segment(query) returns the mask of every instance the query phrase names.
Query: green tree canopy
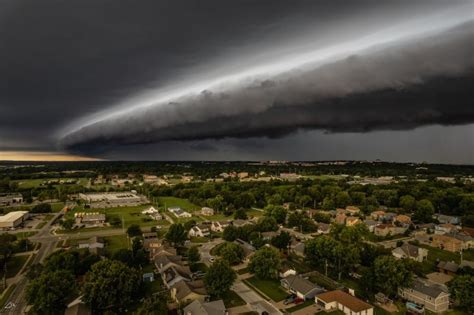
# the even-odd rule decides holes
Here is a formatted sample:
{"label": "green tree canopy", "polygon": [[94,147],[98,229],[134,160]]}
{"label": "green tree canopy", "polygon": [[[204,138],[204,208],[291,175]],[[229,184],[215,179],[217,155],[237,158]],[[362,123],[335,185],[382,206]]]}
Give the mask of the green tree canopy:
{"label": "green tree canopy", "polygon": [[168,232],[165,235],[165,239],[172,243],[174,245],[180,245],[184,244],[184,243],[187,238],[187,234],[185,229],[182,224],[178,223],[176,224],[172,224],[169,228]]}
{"label": "green tree canopy", "polygon": [[230,265],[234,265],[238,264],[243,260],[244,256],[244,252],[242,248],[242,247],[235,243],[231,242],[228,242],[224,243],[218,247],[216,252],[223,260],[227,261]]}
{"label": "green tree canopy", "polygon": [[83,301],[94,310],[108,310],[118,311],[123,310],[126,306],[132,302],[139,292],[140,282],[140,278],[137,271],[118,261],[110,260],[105,259],[93,265],[91,271],[87,274],[83,289]]}
{"label": "green tree canopy", "polygon": [[226,293],[227,293],[237,277],[236,273],[230,266],[227,261],[220,259],[212,264],[209,268],[204,278],[204,282],[207,290],[210,295],[216,297],[222,297]]}
{"label": "green tree canopy", "polygon": [[461,308],[465,310],[469,313],[474,313],[474,275],[461,275],[456,277],[448,283],[449,290],[452,296],[456,301]]}
{"label": "green tree canopy", "polygon": [[263,279],[278,279],[278,271],[280,267],[281,263],[279,253],[275,248],[269,247],[264,246],[256,252],[251,258],[250,262],[248,266],[249,270],[258,278]]}

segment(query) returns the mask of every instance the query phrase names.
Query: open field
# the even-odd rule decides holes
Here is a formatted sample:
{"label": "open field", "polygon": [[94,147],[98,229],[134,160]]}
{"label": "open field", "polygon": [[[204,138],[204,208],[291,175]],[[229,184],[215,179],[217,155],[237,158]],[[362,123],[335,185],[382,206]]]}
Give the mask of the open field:
{"label": "open field", "polygon": [[173,197],[158,197],[158,202],[160,207],[168,207],[166,208],[173,207],[179,207],[190,212],[196,211],[201,209],[202,208],[190,202],[186,199],[179,198]]}
{"label": "open field", "polygon": [[[15,276],[21,269],[28,259],[29,255],[21,255],[17,256],[13,256],[7,263],[7,267],[6,278],[10,278]],[[3,278],[4,274],[3,268],[0,272],[0,278]]]}
{"label": "open field", "polygon": [[[73,180],[78,182],[74,184],[63,184],[66,185],[79,185],[84,186],[88,185],[89,180],[86,178],[42,178],[40,179],[30,179],[14,180],[13,182],[17,183],[19,188],[21,189],[25,189],[41,187],[42,186],[47,187],[45,183],[49,180],[53,181],[58,180]],[[60,186],[60,184],[53,184],[52,187]]]}
{"label": "open field", "polygon": [[125,235],[117,235],[115,236],[103,237],[106,242],[106,247],[105,245],[106,251],[110,254],[112,254],[120,249],[126,249],[130,246],[128,246],[129,242],[127,236]]}

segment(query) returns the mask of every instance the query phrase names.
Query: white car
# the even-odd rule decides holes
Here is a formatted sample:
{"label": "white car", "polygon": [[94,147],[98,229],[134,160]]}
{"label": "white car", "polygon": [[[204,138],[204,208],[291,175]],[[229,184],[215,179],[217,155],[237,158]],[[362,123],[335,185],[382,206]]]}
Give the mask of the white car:
{"label": "white car", "polygon": [[211,263],[215,261],[215,258],[214,257],[210,257],[209,260]]}

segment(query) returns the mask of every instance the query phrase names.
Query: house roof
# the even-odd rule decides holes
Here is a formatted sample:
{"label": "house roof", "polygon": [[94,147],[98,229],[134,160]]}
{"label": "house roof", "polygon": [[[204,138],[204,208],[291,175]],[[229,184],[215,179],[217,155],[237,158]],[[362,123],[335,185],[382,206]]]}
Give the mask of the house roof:
{"label": "house roof", "polygon": [[190,294],[193,293],[204,296],[208,294],[204,286],[203,280],[191,281],[190,282],[181,280],[176,283],[171,288],[176,290],[176,294],[175,295],[178,300],[182,300],[183,299]]}
{"label": "house roof", "polygon": [[281,280],[286,282],[290,288],[305,295],[309,293],[314,290],[319,290],[317,291],[323,292],[324,290],[318,286],[314,284],[308,280],[296,275],[290,275]]}
{"label": "house roof", "polygon": [[419,251],[419,247],[406,243],[404,243],[400,248],[407,256],[412,257],[418,257]]}
{"label": "house roof", "polygon": [[196,300],[184,308],[184,314],[199,315],[220,315],[225,314],[226,310],[225,306],[222,300],[220,300],[209,302],[203,302],[199,300]]}
{"label": "house roof", "polygon": [[453,272],[454,273],[458,271],[459,265],[454,262],[452,262],[440,261],[437,266],[438,268]]}
{"label": "house roof", "polygon": [[304,253],[305,248],[305,244],[302,242],[300,242],[296,244],[293,248],[293,250],[299,252]]}
{"label": "house roof", "polygon": [[348,308],[354,312],[361,312],[361,311],[373,308],[373,306],[341,290],[336,290],[323,293],[316,296],[318,299],[323,301],[326,303],[336,302],[343,305]]}
{"label": "house roof", "polygon": [[433,298],[437,298],[440,294],[446,293],[440,286],[436,285],[429,285],[426,283],[418,279],[415,279],[413,283],[412,290],[417,291]]}

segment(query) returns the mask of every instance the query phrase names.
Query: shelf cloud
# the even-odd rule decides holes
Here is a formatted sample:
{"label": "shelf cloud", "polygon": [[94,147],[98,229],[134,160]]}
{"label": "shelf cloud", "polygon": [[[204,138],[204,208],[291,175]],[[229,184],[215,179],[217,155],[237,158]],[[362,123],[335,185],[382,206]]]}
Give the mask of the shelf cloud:
{"label": "shelf cloud", "polygon": [[391,41],[383,41],[383,33],[378,34],[380,41],[367,42],[352,49],[318,51],[300,58],[292,57],[291,62],[282,62],[277,71],[263,67],[239,76],[226,77],[196,91],[185,91],[181,94],[115,112],[78,127],[60,140],[60,146],[70,151],[92,152],[123,144],[144,144],[170,140],[185,140],[234,138],[263,136],[271,138],[284,136],[301,129],[320,129],[330,132],[364,132],[372,130],[395,130],[410,129],[429,124],[455,125],[474,122],[474,108],[471,102],[474,65],[474,23],[469,21],[448,29],[398,38]]}

